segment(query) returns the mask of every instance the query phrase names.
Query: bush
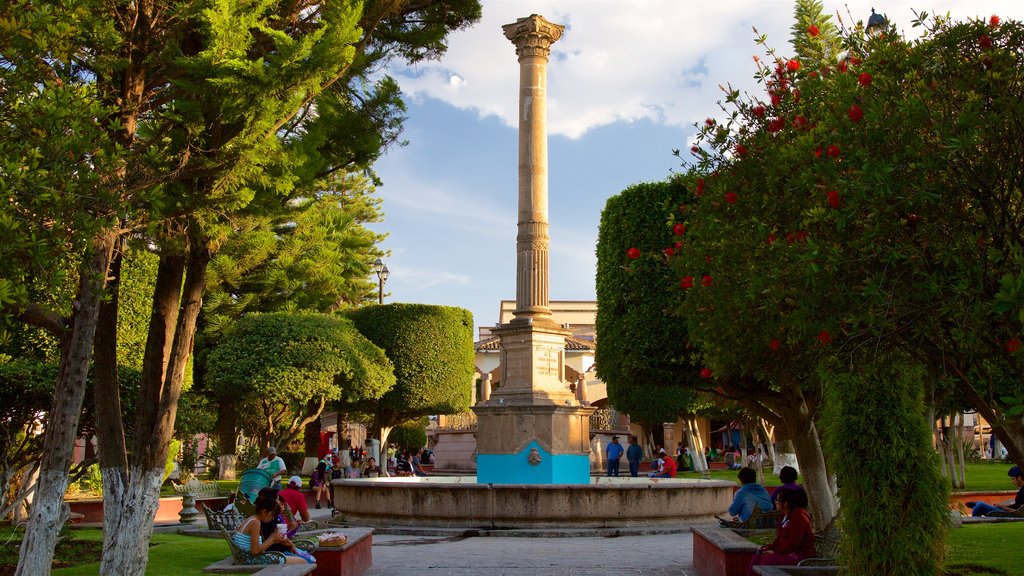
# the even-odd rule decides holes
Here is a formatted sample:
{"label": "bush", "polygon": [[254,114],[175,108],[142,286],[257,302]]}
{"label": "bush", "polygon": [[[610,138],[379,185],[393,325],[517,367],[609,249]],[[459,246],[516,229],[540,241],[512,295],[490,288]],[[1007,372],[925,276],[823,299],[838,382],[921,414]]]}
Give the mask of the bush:
{"label": "bush", "polygon": [[305,453],[301,451],[283,451],[278,454],[284,461],[289,472],[289,475],[298,474],[301,472],[305,456]]}
{"label": "bush", "polygon": [[841,564],[846,565],[851,576],[928,576],[940,573],[944,557],[943,545],[948,525],[948,494],[932,444],[929,426],[924,417],[922,368],[880,360],[860,373],[823,374],[828,393],[825,411],[826,446],[831,470],[839,480],[840,526],[843,531]]}
{"label": "bush", "polygon": [[407,450],[414,453],[426,446],[427,440],[425,429],[422,425],[416,424],[406,424],[393,429],[389,436],[389,441],[397,444],[401,450]]}

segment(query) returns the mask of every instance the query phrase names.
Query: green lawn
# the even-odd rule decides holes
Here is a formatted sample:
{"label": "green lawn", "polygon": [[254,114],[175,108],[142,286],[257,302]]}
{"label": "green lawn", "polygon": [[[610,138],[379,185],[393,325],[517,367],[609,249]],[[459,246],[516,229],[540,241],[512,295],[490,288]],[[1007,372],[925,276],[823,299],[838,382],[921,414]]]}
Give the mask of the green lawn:
{"label": "green lawn", "polygon": [[[229,555],[227,543],[222,539],[204,538],[174,534],[155,533],[152,538],[148,565],[146,571],[146,576],[189,576],[202,574],[202,568],[224,558]],[[52,570],[54,576],[96,576],[99,572],[99,562]],[[81,540],[102,540],[102,532],[98,529],[74,530],[74,538]]]}
{"label": "green lawn", "polygon": [[[969,463],[965,465],[966,473],[966,491],[1011,491],[1015,489],[1006,473],[1013,464],[1001,463],[986,463]],[[711,470],[711,479],[737,482],[737,470]],[[765,468],[765,481],[767,485],[774,486],[779,484],[778,478],[772,474],[770,469]],[[699,479],[701,474],[694,472],[684,472],[677,475],[681,478]]]}

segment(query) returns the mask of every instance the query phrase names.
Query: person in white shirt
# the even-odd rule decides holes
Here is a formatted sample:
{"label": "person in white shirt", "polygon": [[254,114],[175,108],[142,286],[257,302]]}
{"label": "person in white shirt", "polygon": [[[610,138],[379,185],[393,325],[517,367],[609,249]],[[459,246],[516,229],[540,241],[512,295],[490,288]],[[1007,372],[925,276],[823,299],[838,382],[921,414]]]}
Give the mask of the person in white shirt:
{"label": "person in white shirt", "polygon": [[275,446],[267,447],[266,458],[261,459],[257,466],[258,469],[266,470],[271,476],[271,488],[282,489],[281,478],[287,474],[287,468],[285,462],[277,455]]}

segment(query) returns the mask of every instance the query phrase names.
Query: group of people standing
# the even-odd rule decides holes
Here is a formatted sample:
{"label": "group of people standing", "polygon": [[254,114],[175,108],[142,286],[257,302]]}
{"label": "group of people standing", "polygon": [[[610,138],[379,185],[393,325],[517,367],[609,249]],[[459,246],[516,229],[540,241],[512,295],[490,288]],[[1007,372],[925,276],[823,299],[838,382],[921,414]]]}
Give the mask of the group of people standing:
{"label": "group of people standing", "polygon": [[[622,457],[625,456],[628,463],[630,476],[638,478],[640,465],[643,459],[643,451],[637,441],[637,436],[630,436],[629,447],[623,447],[619,442],[619,436],[613,436],[611,442],[606,446],[605,451],[607,466],[607,476],[612,477],[620,476],[620,466]],[[677,470],[677,463],[671,458],[667,456],[664,448],[656,451],[656,456],[652,464],[651,472],[648,476],[652,478],[675,478]]]}

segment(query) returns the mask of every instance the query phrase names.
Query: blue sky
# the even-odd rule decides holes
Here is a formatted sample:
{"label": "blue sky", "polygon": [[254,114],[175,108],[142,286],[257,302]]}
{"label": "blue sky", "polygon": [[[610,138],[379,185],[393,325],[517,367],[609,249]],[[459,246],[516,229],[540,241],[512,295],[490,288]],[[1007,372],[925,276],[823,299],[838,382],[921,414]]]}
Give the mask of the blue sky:
{"label": "blue sky", "polygon": [[[384,183],[377,190],[383,200],[384,222],[374,228],[389,235],[382,246],[391,252],[385,300],[459,306],[471,310],[476,326],[496,323],[501,299],[515,299],[515,270],[518,66],[513,45],[502,35],[501,26],[534,13],[566,26],[565,34],[553,47],[548,72],[550,275],[551,300],[594,300],[595,250],[600,214],[606,200],[635,182],[663,180],[681,165],[671,149],[688,150],[697,122],[719,115],[720,85],[727,84],[757,94],[752,56],[766,56],[754,42],[754,25],[782,55],[788,55],[793,2],[740,0],[713,3],[678,0],[615,0],[561,1],[483,0],[483,18],[475,27],[454,34],[443,60],[389,70],[402,86],[409,109],[403,137],[409,145],[391,149],[375,168]],[[888,16],[906,35],[916,35],[911,8],[960,18],[997,16],[1024,20],[1024,4],[1005,1],[941,2],[927,0],[916,2],[895,1],[824,3],[826,14],[840,11],[844,24],[867,19],[872,7]]]}

